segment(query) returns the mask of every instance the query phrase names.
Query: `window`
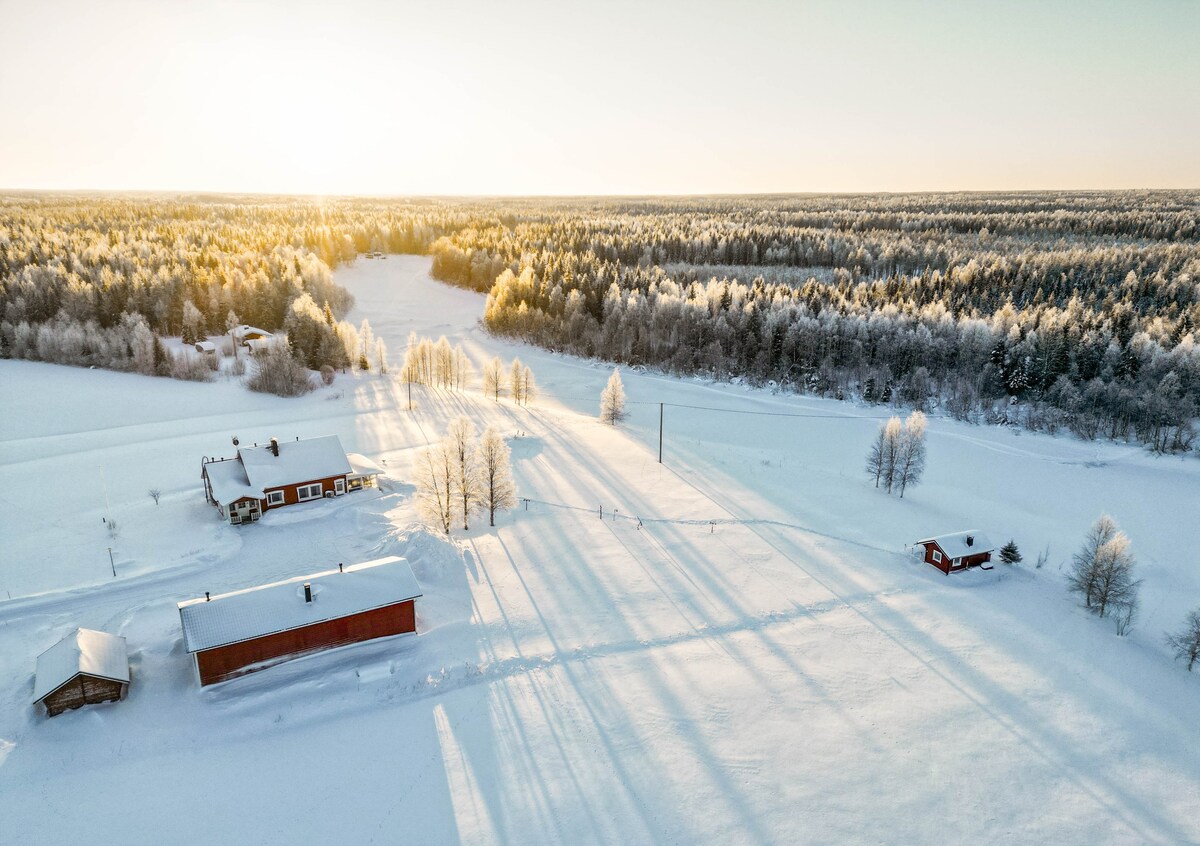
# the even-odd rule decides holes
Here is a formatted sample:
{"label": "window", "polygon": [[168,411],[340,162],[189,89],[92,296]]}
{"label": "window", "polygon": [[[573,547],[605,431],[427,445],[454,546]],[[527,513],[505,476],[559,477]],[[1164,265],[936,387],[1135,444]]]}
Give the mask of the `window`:
{"label": "window", "polygon": [[934,563],[942,563],[942,555],[938,550],[934,550],[931,557]]}
{"label": "window", "polygon": [[298,486],[298,497],[299,501],[305,501],[322,497],[322,483],[314,483],[307,485]]}
{"label": "window", "polygon": [[285,496],[284,491],[280,490],[267,492],[267,505],[270,506],[282,505],[285,501]]}
{"label": "window", "polygon": [[954,567],[959,567],[962,563],[962,559],[960,558],[954,558],[952,563]]}

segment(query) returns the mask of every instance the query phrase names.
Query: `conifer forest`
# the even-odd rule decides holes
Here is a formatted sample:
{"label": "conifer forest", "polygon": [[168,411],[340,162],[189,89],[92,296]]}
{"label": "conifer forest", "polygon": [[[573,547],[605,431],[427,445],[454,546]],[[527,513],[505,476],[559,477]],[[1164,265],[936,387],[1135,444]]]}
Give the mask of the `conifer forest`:
{"label": "conifer forest", "polygon": [[10,194],[0,199],[0,356],[175,376],[158,338],[221,335],[238,322],[288,334],[292,356],[308,369],[349,366],[352,348],[337,337],[353,299],[334,280],[333,270],[369,252],[429,254],[434,278],[487,294],[482,320],[488,331],[579,356],[790,391],[952,415],[958,419],[1141,443],[1161,452],[1195,451],[1200,377],[1200,192],[1138,191],[724,197],[412,200],[140,195]]}

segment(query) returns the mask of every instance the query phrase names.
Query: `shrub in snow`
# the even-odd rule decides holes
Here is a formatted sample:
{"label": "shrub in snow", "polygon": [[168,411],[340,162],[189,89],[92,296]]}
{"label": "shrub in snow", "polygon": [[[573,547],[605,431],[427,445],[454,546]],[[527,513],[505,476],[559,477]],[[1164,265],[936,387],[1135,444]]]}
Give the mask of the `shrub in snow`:
{"label": "shrub in snow", "polygon": [[1174,650],[1177,659],[1185,659],[1187,663],[1187,669],[1189,673],[1200,658],[1200,608],[1190,612],[1187,617],[1183,628],[1175,634],[1168,634],[1165,639],[1168,646]]}
{"label": "shrub in snow", "polygon": [[285,341],[275,341],[262,350],[254,354],[257,367],[255,374],[247,381],[247,387],[251,390],[286,397],[300,396],[314,389],[307,368],[293,358]]}
{"label": "shrub in snow", "polygon": [[174,358],[170,366],[170,374],[172,378],[188,381],[207,382],[212,380],[212,370],[205,361],[203,356],[199,356],[188,352],[184,352]]}
{"label": "shrub in snow", "polygon": [[333,384],[335,377],[335,370],[331,365],[327,364],[321,367],[320,371],[322,383],[327,386]]}

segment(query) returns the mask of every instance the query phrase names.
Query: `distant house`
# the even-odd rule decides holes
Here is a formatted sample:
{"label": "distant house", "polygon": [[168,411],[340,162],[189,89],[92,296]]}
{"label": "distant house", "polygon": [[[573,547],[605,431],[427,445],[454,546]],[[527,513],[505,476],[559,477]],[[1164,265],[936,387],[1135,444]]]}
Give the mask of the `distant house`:
{"label": "distant house", "polygon": [[178,603],[186,651],[191,654],[201,687],[248,673],[288,658],[359,642],[416,631],[415,600],[423,595],[407,560],[394,556],[238,591]]}
{"label": "distant house", "polygon": [[282,442],[274,438],[267,444],[238,448],[237,455],[231,458],[202,458],[202,476],[207,500],[217,507],[223,519],[233,524],[257,521],[266,510],[323,498],[340,496],[349,491],[371,486],[382,471],[365,457],[356,455],[353,460],[346,454],[337,435]]}
{"label": "distant house", "polygon": [[254,350],[260,349],[270,343],[274,337],[273,333],[259,328],[244,324],[233,328],[230,332],[235,344]]}
{"label": "distant house", "polygon": [[194,347],[196,351],[205,354],[215,354],[217,350],[215,343],[207,340],[195,342]]}
{"label": "distant house", "polygon": [[986,536],[974,529],[930,538],[915,542],[925,548],[924,561],[938,568],[947,574],[972,567],[982,565],[990,561],[995,547]]}
{"label": "distant house", "polygon": [[68,710],[91,704],[122,700],[126,695],[130,680],[126,641],[124,637],[88,629],[80,628],[40,655],[37,659],[34,700],[45,705],[48,716],[54,716]]}

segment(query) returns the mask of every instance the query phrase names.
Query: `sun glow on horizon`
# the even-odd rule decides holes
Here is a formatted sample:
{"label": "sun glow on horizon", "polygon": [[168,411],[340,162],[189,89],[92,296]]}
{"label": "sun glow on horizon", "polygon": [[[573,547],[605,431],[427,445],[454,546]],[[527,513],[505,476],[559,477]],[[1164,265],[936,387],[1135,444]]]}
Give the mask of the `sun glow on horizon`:
{"label": "sun glow on horizon", "polygon": [[65,1],[0,7],[9,26],[0,29],[0,88],[13,116],[0,141],[0,188],[175,190],[309,194],[620,194],[1194,186],[1200,183],[1194,140],[1200,132],[1200,63],[1182,33],[1200,31],[1200,7],[1153,1],[1134,11],[1117,4],[1058,3],[1019,7],[1022,14],[942,3],[862,3],[852,10],[831,2],[673,5],[618,4],[586,11],[528,0],[504,8],[472,1],[449,8],[365,1],[342,7],[267,3],[163,4],[124,0],[103,6]]}

